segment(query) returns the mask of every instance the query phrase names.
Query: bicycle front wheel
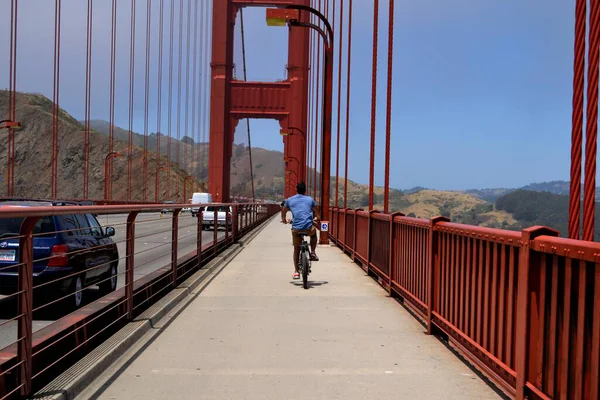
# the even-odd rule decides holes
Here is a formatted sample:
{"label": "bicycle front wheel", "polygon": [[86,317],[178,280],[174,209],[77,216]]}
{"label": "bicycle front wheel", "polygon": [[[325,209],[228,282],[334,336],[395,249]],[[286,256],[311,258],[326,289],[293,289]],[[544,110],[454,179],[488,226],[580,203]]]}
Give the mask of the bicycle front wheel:
{"label": "bicycle front wheel", "polygon": [[309,263],[308,252],[304,250],[301,254],[302,273],[303,285],[304,289],[308,289],[308,281]]}

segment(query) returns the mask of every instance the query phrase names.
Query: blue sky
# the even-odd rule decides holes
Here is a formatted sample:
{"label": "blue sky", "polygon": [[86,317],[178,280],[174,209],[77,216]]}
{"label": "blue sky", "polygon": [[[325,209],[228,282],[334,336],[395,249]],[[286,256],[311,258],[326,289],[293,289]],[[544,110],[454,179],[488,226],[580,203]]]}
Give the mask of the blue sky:
{"label": "blue sky", "polygon": [[[396,0],[394,44],[391,187],[406,188],[418,185],[440,189],[453,189],[521,186],[531,182],[568,178],[569,172],[572,77],[574,1],[560,0]],[[350,179],[364,183],[368,182],[372,33],[372,1],[354,0],[354,18],[350,129]],[[52,95],[53,2],[45,0],[20,0],[18,90]],[[60,105],[77,118],[83,118],[84,90],[86,1],[63,0],[63,30]],[[287,55],[287,28],[267,28],[264,22],[264,9],[247,9],[245,13],[248,79],[270,81],[283,78]],[[108,119],[108,87],[110,10],[108,2],[96,3],[94,10],[94,62],[92,90],[92,118]],[[376,184],[383,184],[385,134],[385,102],[388,1],[381,0],[380,15],[376,165]],[[116,122],[123,127],[128,127],[129,1],[119,1]],[[145,2],[138,2],[134,125],[136,132],[143,129]],[[283,148],[275,121],[252,121],[252,145],[277,150]],[[153,36],[150,103],[150,132],[156,129],[157,0],[154,3],[152,22]],[[8,54],[8,24],[0,24],[0,53]],[[8,60],[0,63],[0,88],[8,87]],[[163,90],[163,131],[166,126],[167,57]],[[0,0],[1,14],[8,13],[10,0]],[[239,142],[246,135],[240,123],[236,137]],[[177,35],[176,31],[174,71],[177,72]],[[177,81],[175,76],[173,99],[175,108]],[[168,49],[168,35],[165,42],[165,56]],[[173,107],[173,122],[177,116]],[[334,117],[333,132],[337,129]]]}

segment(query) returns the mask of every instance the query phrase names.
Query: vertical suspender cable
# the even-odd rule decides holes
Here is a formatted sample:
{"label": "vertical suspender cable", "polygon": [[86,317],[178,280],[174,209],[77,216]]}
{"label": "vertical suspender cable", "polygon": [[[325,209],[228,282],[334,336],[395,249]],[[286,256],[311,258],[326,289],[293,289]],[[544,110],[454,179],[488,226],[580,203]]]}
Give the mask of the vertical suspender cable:
{"label": "vertical suspender cable", "polygon": [[[320,55],[321,45],[320,40],[317,43],[317,59],[316,82],[316,90],[315,113],[315,122],[314,143],[314,147],[313,154],[314,158],[313,167],[314,168],[313,175],[313,198],[317,198],[317,151],[319,132],[319,119],[324,117],[319,114],[320,74]],[[319,0],[319,10],[323,9],[322,8],[322,0]]]}
{"label": "vertical suspender cable", "polygon": [[389,209],[389,188],[390,168],[391,122],[392,87],[393,71],[393,46],[394,24],[394,0],[389,0],[389,13],[388,36],[388,60],[387,83],[386,119],[386,137],[385,160],[385,172],[384,195],[384,213],[388,213]]}
{"label": "vertical suspender cable", "polygon": [[341,111],[342,71],[342,59],[343,51],[342,46],[343,40],[343,29],[344,7],[344,1],[342,0],[340,5],[339,34],[338,63],[338,96],[337,103],[338,101],[337,124],[337,135],[336,166],[336,194],[335,207],[339,207],[339,167],[340,155],[339,157],[340,149]]}
{"label": "vertical suspender cable", "polygon": [[[248,143],[249,155],[249,159],[251,178],[252,200],[255,201],[255,194],[254,177],[253,170],[252,153],[251,140],[250,123],[248,118],[246,118],[247,127]],[[247,67],[246,63],[245,40],[244,24],[243,13],[243,8],[240,11],[241,38],[242,48],[243,70],[244,81],[248,80],[247,79]]]}
{"label": "vertical suspender cable", "polygon": [[[194,188],[197,188],[198,177],[194,175],[197,167],[196,150],[199,142],[198,135],[198,131],[196,126],[197,94],[197,79],[196,75],[197,71],[198,39],[198,0],[194,0],[194,20],[193,61],[192,84],[192,128],[191,126],[192,133],[193,145],[191,149],[191,156],[190,154],[192,168],[191,173],[194,178]],[[195,192],[197,189],[193,189]]]}
{"label": "vertical suspender cable", "polygon": [[371,127],[370,150],[370,167],[369,190],[369,210],[372,210],[374,206],[374,175],[375,153],[376,120],[376,105],[377,83],[377,72],[378,40],[378,24],[379,4],[379,0],[374,0],[374,11],[373,34],[373,45],[372,68],[372,88],[371,111]]}
{"label": "vertical suspender cable", "polygon": [[59,126],[59,122],[58,118],[59,110],[60,67],[61,18],[61,0],[55,0],[54,52],[54,80],[53,103],[52,132],[52,176],[51,197],[56,200],[57,196],[58,168],[59,138],[58,136]]}
{"label": "vertical suspender cable", "polygon": [[84,150],[84,188],[83,195],[84,199],[89,199],[89,177],[90,155],[91,109],[91,78],[92,44],[93,22],[92,16],[93,6],[93,0],[88,0],[87,7],[87,21],[86,44],[86,72],[85,95],[85,109],[84,113],[85,117]]}
{"label": "vertical suspender cable", "polygon": [[131,24],[130,41],[130,54],[129,99],[129,110],[128,155],[127,157],[128,167],[127,200],[130,202],[132,199],[132,185],[133,163],[133,128],[134,106],[134,90],[135,68],[135,19],[136,13],[135,0],[131,0],[131,19],[130,26]]}
{"label": "vertical suspender cable", "polygon": [[158,56],[157,91],[157,129],[156,156],[155,171],[156,175],[155,202],[158,202],[160,198],[159,196],[160,188],[159,176],[161,165],[162,154],[161,145],[161,138],[162,134],[161,130],[162,114],[162,90],[163,58],[164,11],[164,2],[160,0],[159,19],[159,32],[158,37],[159,45]]}
{"label": "vertical suspender cable", "polygon": [[[16,122],[16,102],[17,50],[18,16],[18,0],[11,0],[11,13],[9,69],[9,101],[8,120]],[[8,143],[7,148],[8,152],[7,173],[7,196],[14,196],[14,180],[15,158],[15,145],[14,140],[15,132],[14,127],[8,127]]]}
{"label": "vertical suspender cable", "polygon": [[210,94],[211,80],[210,57],[211,42],[210,25],[212,11],[211,6],[212,2],[207,2],[207,10],[205,32],[206,43],[205,48],[205,65],[206,69],[205,80],[205,104],[204,102],[205,110],[205,131],[206,145],[204,148],[204,157],[208,167],[208,152],[210,136]]}
{"label": "vertical suspender cable", "polygon": [[[183,143],[183,171],[185,171],[184,178],[187,179],[187,175],[189,170],[187,156],[187,148],[189,145],[189,138],[191,137],[189,133],[189,100],[190,88],[189,84],[190,64],[190,39],[191,31],[190,33],[191,23],[191,0],[188,0],[187,23],[186,58],[186,81],[185,85],[186,95],[185,99],[184,128],[185,136],[188,137],[187,143]],[[184,179],[184,191],[185,193],[185,186],[187,183]],[[183,202],[187,202],[187,198],[183,198]]]}
{"label": "vertical suspender cable", "polygon": [[173,67],[173,44],[174,22],[174,0],[171,0],[170,19],[170,42],[169,65],[169,73],[168,96],[168,126],[167,149],[167,198],[171,201],[171,143],[172,133],[171,129],[172,125],[172,89]]}
{"label": "vertical suspender cable", "polygon": [[[183,0],[180,0],[179,15],[179,28],[178,55],[178,76],[177,121],[177,131],[176,154],[176,165],[181,173],[184,169],[181,164],[181,156],[180,152],[181,144],[181,134],[180,130],[181,126],[181,90],[182,68],[182,55],[183,33],[183,11],[184,5]],[[176,176],[177,186],[177,199],[180,199],[182,195],[181,188],[181,176]]]}
{"label": "vertical suspender cable", "polygon": [[204,165],[205,159],[204,155],[206,126],[206,119],[209,117],[205,115],[205,106],[206,98],[205,94],[206,90],[206,78],[205,80],[207,58],[205,56],[206,43],[207,39],[206,30],[207,22],[208,6],[206,1],[202,1],[201,6],[202,22],[202,27],[200,55],[199,59],[200,65],[199,71],[200,76],[199,99],[199,118],[200,140],[200,145],[198,149],[198,159],[200,170],[200,175],[202,178],[205,170]]}
{"label": "vertical suspender cable", "polygon": [[571,167],[570,189],[569,238],[574,239],[580,239],[581,188],[582,150],[584,89],[585,75],[586,24],[586,4],[587,0],[577,0],[575,18],[574,68],[573,85],[572,130]]}
{"label": "vertical suspender cable", "polygon": [[[315,40],[314,38],[315,32],[311,29],[309,36],[310,45],[310,53],[309,58],[310,72],[308,83],[308,121],[305,140],[307,157],[306,158],[306,175],[304,178],[306,182],[308,193],[310,193],[312,183],[311,180],[312,175],[310,170],[311,164],[312,149],[311,142],[312,138],[311,129],[314,117],[313,112],[314,92],[315,69],[313,64],[315,59]],[[314,8],[314,0],[311,0],[310,6]]]}
{"label": "vertical suspender cable", "polygon": [[345,162],[344,185],[344,208],[348,207],[347,200],[348,177],[349,143],[349,131],[350,109],[350,99],[351,77],[351,54],[352,32],[352,22],[353,0],[349,0],[348,33],[348,39],[347,50],[348,56],[347,69],[348,67],[347,76],[346,99],[346,129],[345,152]]}
{"label": "vertical suspender cable", "polygon": [[143,167],[143,172],[142,185],[143,183],[142,197],[143,201],[147,203],[148,191],[148,136],[149,114],[150,70],[151,33],[151,16],[152,0],[147,0],[146,43],[145,86],[144,122],[144,144]]}
{"label": "vertical suspender cable", "polygon": [[594,240],[595,215],[596,177],[597,138],[598,126],[598,96],[600,29],[600,0],[590,0],[591,9],[590,12],[590,18],[588,56],[588,79],[586,124],[585,167],[584,208],[584,213],[583,240],[590,241]]}
{"label": "vertical suspender cable", "polygon": [[[111,23],[111,50],[110,59],[111,57],[109,100],[110,103],[109,108],[109,128],[108,153],[112,153],[114,150],[114,126],[115,120],[114,116],[115,108],[115,82],[116,42],[116,36],[117,20],[116,16],[117,8],[117,0],[113,0],[112,4]],[[109,157],[108,176],[105,176],[106,183],[105,186],[106,190],[105,195],[105,200],[112,200],[112,194],[113,157]]]}

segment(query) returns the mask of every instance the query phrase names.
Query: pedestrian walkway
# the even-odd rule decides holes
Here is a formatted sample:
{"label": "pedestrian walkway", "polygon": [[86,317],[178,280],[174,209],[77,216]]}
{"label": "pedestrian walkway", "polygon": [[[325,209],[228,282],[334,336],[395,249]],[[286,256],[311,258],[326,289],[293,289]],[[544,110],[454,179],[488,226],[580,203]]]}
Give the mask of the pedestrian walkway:
{"label": "pedestrian walkway", "polygon": [[321,246],[316,250],[321,262],[313,263],[310,290],[303,289],[301,281],[292,281],[292,252],[290,227],[275,219],[221,272],[195,300],[186,307],[140,355],[123,355],[133,359],[100,392],[99,399],[274,399],[433,399],[495,399],[500,397],[459,359],[434,337],[424,334],[424,328],[401,306],[335,247]]}

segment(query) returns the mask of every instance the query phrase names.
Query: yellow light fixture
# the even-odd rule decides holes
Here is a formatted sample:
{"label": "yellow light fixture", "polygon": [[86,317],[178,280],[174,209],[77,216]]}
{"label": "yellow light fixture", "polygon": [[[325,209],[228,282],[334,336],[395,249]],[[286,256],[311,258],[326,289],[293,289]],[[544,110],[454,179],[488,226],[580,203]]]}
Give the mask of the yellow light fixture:
{"label": "yellow light fixture", "polygon": [[266,8],[266,18],[267,26],[272,26],[279,27],[286,26],[290,20],[299,20],[299,11],[294,9],[274,8]]}

